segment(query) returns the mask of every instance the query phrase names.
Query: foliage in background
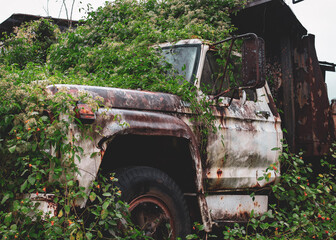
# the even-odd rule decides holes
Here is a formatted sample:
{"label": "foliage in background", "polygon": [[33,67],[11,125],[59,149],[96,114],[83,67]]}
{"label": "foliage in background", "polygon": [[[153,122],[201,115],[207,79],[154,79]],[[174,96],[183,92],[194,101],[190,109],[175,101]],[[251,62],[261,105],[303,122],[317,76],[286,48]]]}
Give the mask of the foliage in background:
{"label": "foliage in background", "polygon": [[16,66],[22,70],[28,63],[44,64],[46,60],[50,46],[57,41],[57,36],[60,32],[58,27],[51,24],[47,19],[42,19],[37,21],[30,23],[25,24],[19,28],[15,28],[14,33],[9,36],[4,43],[3,47],[0,50],[1,52],[0,63],[10,66]]}

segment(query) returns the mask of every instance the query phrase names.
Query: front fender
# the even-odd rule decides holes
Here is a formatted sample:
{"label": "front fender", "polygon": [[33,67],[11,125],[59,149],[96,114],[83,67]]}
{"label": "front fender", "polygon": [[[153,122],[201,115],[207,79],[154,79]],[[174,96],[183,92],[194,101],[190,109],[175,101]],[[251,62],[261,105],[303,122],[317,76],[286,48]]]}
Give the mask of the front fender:
{"label": "front fender", "polygon": [[[101,131],[102,135],[106,138],[112,137],[119,134],[132,134],[143,135],[166,136],[171,136],[185,138],[196,144],[196,139],[193,133],[187,124],[183,121],[177,117],[172,115],[161,113],[142,111],[129,110],[111,109],[113,110],[103,111],[104,110],[99,111],[99,115],[101,115],[104,117],[99,118],[95,124],[101,127]],[[101,142],[99,145],[102,146]]]}
{"label": "front fender", "polygon": [[[72,124],[70,128],[70,138],[75,138],[77,146],[81,147],[83,151],[80,155],[81,160],[76,162],[80,173],[76,177],[81,187],[85,187],[86,191],[89,192],[89,188],[96,177],[101,163],[104,152],[107,148],[108,144],[112,141],[115,136],[131,134],[136,135],[159,136],[170,136],[188,139],[190,152],[194,162],[196,171],[196,187],[199,193],[203,193],[202,178],[202,171],[201,160],[197,140],[189,126],[181,119],[173,115],[165,113],[133,110],[115,109],[106,110],[101,108],[97,113],[97,117],[95,121],[92,125],[92,129],[84,130],[79,128],[76,124]],[[76,203],[84,208],[85,200]],[[101,154],[91,154],[100,150]]]}

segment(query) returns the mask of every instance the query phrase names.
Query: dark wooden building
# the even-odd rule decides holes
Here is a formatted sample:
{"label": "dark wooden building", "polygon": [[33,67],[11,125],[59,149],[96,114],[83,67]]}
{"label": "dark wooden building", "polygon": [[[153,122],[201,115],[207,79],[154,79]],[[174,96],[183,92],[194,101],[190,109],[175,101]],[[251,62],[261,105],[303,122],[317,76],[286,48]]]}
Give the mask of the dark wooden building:
{"label": "dark wooden building", "polygon": [[267,64],[268,81],[272,90],[278,109],[280,109],[283,126],[287,131],[286,138],[291,150],[296,153],[301,150],[305,151],[306,155],[314,157],[323,155],[329,152],[330,143],[334,137],[333,131],[334,125],[331,121],[330,105],[327,94],[327,90],[325,82],[325,71],[335,71],[335,65],[331,63],[320,63],[317,58],[315,47],[315,36],[307,33],[307,31],[297,18],[288,5],[282,0],[258,0],[249,2],[246,7],[236,15],[232,17],[233,22],[238,28],[238,33],[254,32],[265,40],[265,48]]}

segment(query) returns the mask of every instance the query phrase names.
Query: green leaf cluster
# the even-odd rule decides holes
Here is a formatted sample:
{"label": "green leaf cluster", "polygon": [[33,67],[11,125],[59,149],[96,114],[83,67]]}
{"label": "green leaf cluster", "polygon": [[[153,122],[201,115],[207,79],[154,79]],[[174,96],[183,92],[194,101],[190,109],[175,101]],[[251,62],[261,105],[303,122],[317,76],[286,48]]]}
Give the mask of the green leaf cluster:
{"label": "green leaf cluster", "polygon": [[22,69],[29,63],[44,64],[46,61],[50,46],[57,42],[57,37],[60,32],[58,27],[50,23],[50,21],[46,19],[42,19],[37,21],[23,24],[20,28],[15,28],[14,33],[6,37],[3,45],[0,50],[1,51],[0,58],[0,63],[7,65],[19,67],[17,68]]}

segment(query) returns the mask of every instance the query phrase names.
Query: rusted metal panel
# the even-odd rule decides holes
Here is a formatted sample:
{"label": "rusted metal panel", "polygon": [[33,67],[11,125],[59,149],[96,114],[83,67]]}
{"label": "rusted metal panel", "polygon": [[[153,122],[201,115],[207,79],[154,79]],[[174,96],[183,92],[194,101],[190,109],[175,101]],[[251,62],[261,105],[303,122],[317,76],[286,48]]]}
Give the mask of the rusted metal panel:
{"label": "rusted metal panel", "polygon": [[[113,109],[109,110],[104,109],[100,109],[97,113],[97,119],[93,125],[94,130],[101,132],[105,137],[113,136],[116,134],[128,134],[147,135],[172,136],[185,138],[191,141],[196,141],[195,137],[190,128],[180,119],[174,116],[166,114],[151,112],[132,110]],[[116,116],[122,121],[115,121],[114,116]],[[104,117],[105,114],[109,117]],[[197,143],[194,144],[197,146]]]}
{"label": "rusted metal panel", "polygon": [[286,135],[286,139],[290,147],[290,150],[295,151],[296,147],[295,145],[296,125],[296,119],[294,105],[294,85],[293,64],[291,54],[291,42],[289,37],[286,36],[281,39],[281,59],[282,81],[282,86],[284,90],[282,98],[283,102],[283,106],[282,104],[284,114],[282,119],[284,123],[285,127],[287,131]]}
{"label": "rusted metal panel", "polygon": [[[81,129],[74,123],[71,124],[68,139],[76,139],[76,144],[84,150],[80,155],[81,160],[76,162],[79,172],[76,177],[81,187],[85,187],[86,191],[89,192],[89,188],[96,177],[102,160],[100,154],[92,155],[93,152],[99,152],[104,153],[108,145],[117,134],[124,134],[170,136],[185,138],[189,140],[189,149],[195,165],[196,177],[195,181],[200,209],[203,222],[206,231],[210,231],[212,223],[209,211],[204,197],[203,178],[203,171],[199,149],[199,145],[195,135],[190,128],[186,123],[190,124],[189,119],[185,114],[190,115],[190,109],[184,107],[184,103],[176,96],[168,94],[99,87],[95,87],[74,85],[57,85],[55,86],[49,86],[49,92],[53,94],[58,91],[58,88],[64,87],[68,89],[71,94],[76,95],[80,91],[85,91],[93,96],[100,96],[104,98],[104,103],[112,107],[112,109],[100,108],[96,114],[96,120],[92,123],[93,130],[89,131]],[[81,207],[85,207],[87,199],[77,199],[75,204]],[[179,117],[173,115],[179,112],[185,112]],[[86,137],[91,136],[93,141]],[[127,98],[128,102],[122,102]],[[170,112],[172,114],[165,114]]]}
{"label": "rusted metal panel", "polygon": [[[104,152],[112,139],[119,134],[127,134],[159,136],[172,136],[184,138],[189,140],[189,147],[191,155],[194,161],[196,173],[196,177],[195,181],[197,190],[200,197],[198,198],[203,220],[207,231],[211,230],[211,220],[205,199],[203,185],[202,181],[203,173],[200,155],[196,138],[189,126],[182,120],[174,116],[160,113],[135,110],[109,109],[109,110],[101,108],[96,113],[97,118],[92,125],[92,131],[84,131],[75,124],[70,125],[71,138],[76,138],[78,146],[85,150],[80,154],[81,160],[75,160],[78,167],[79,173],[76,177],[79,182],[80,186],[85,187],[87,193],[92,182],[96,177],[102,160],[99,155],[91,156],[92,152],[100,151]],[[85,207],[86,199],[77,199],[76,204],[81,207]],[[93,142],[86,136],[91,136],[94,140]],[[118,116],[119,121],[115,121],[115,116]]]}
{"label": "rusted metal panel", "polygon": [[252,86],[255,82],[254,87],[258,88],[264,86],[265,82],[264,63],[265,65],[264,54],[264,41],[253,34],[255,36],[244,40],[242,48],[242,70],[243,86]]}
{"label": "rusted metal panel", "polygon": [[142,91],[123,89],[103,87],[88,86],[80,85],[66,85],[59,84],[48,87],[51,92],[54,93],[58,91],[58,88],[67,88],[72,95],[77,95],[79,91],[85,91],[90,94],[94,97],[102,97],[104,106],[113,108],[132,109],[155,111],[174,112],[181,110],[182,104],[181,99],[175,95],[165,93]]}
{"label": "rusted metal panel", "polygon": [[295,93],[296,99],[295,104],[296,126],[296,149],[298,150],[302,149],[308,156],[319,156],[329,153],[330,140],[329,127],[329,104],[326,87],[316,54],[315,47],[315,37],[312,35],[308,35],[301,40],[299,46],[294,52],[295,70]]}
{"label": "rusted metal panel", "polygon": [[[266,168],[274,166],[277,170],[279,165],[278,161],[279,151],[272,151],[272,148],[281,148],[282,131],[281,130],[281,122],[279,116],[274,116],[268,105],[267,90],[264,88],[257,90],[258,99],[256,102],[252,101],[241,102],[240,100],[234,99],[229,107],[218,107],[214,108],[214,113],[217,118],[216,124],[220,130],[216,133],[211,133],[208,140],[207,153],[207,159],[205,165],[205,183],[207,191],[221,191],[225,190],[238,191],[249,188],[260,188],[264,187],[268,184],[274,183],[281,173],[273,169],[265,172]],[[269,182],[256,180],[264,174],[270,173],[271,177]],[[267,112],[270,116],[259,115],[258,112]]]}
{"label": "rusted metal panel", "polygon": [[[329,107],[327,93],[325,86],[323,73],[327,69],[333,70],[334,64],[323,63],[319,66],[314,45],[313,35],[307,36],[307,31],[298,20],[289,7],[283,0],[273,0],[271,1],[251,1],[249,6],[238,13],[237,16],[232,16],[233,23],[239,28],[238,33],[249,32],[254,32],[265,40],[266,51],[266,55],[268,63],[273,66],[279,65],[281,70],[278,78],[280,81],[272,79],[277,82],[272,90],[278,108],[282,110],[282,127],[287,130],[286,139],[292,152],[305,151],[306,156],[317,158],[328,152],[328,148],[330,140],[328,133],[331,128],[328,124],[328,111]],[[273,76],[269,76],[271,80]]]}
{"label": "rusted metal panel", "polygon": [[254,216],[258,216],[268,211],[268,196],[262,195],[258,195],[254,197],[254,201],[250,195],[212,195],[206,197],[207,204],[211,210],[211,216],[214,221],[236,221],[234,222],[241,221],[247,221],[250,217],[252,209],[254,212]]}
{"label": "rusted metal panel", "polygon": [[[81,161],[75,162],[78,166],[80,174],[78,176],[80,185],[88,189],[91,183],[95,178],[101,163],[101,156],[97,155],[91,157],[92,153],[106,150],[107,146],[113,139],[116,135],[123,134],[162,136],[171,136],[188,139],[190,144],[189,149],[194,160],[197,178],[197,188],[199,192],[203,192],[202,177],[202,168],[198,146],[198,142],[189,126],[183,121],[175,116],[156,112],[141,111],[137,110],[110,109],[108,110],[103,108],[96,111],[96,119],[92,125],[92,130],[88,130],[80,129],[75,123],[71,124],[68,138],[77,140],[76,144],[84,150],[81,154]],[[86,136],[92,137],[93,141]],[[114,120],[116,116],[119,121]]]}

